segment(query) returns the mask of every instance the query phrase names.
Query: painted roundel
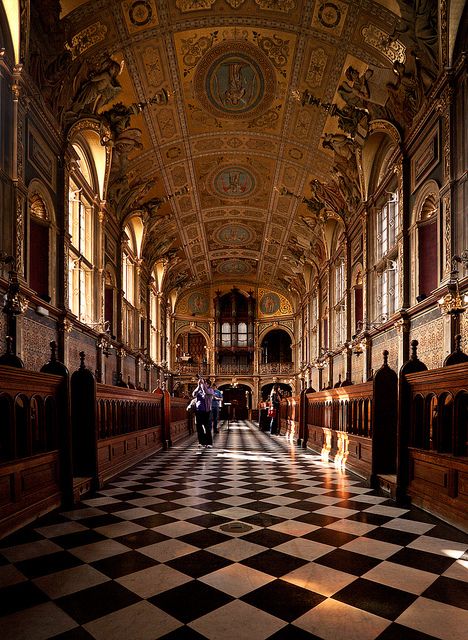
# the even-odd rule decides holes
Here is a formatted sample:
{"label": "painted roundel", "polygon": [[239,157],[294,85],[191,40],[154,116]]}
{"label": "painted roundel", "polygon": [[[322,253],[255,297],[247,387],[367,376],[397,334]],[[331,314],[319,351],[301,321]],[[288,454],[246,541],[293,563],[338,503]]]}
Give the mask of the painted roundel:
{"label": "painted roundel", "polygon": [[271,315],[275,313],[279,310],[280,306],[280,298],[276,293],[270,292],[263,295],[260,301],[260,310],[263,314],[267,315]]}
{"label": "painted roundel", "polygon": [[211,48],[199,63],[194,80],[195,93],[203,107],[209,112],[217,117],[230,119],[235,118],[254,117],[265,111],[270,105],[275,94],[276,79],[274,70],[267,57],[255,46],[245,41],[240,42],[227,41]]}
{"label": "painted roundel", "polygon": [[221,227],[221,228],[216,231],[214,238],[219,244],[235,247],[248,245],[253,239],[254,235],[251,230],[244,226],[239,224],[231,224],[231,223]]}
{"label": "painted roundel", "polygon": [[212,187],[215,193],[223,197],[242,198],[250,195],[255,190],[256,182],[254,175],[248,170],[242,167],[236,166],[225,167],[214,175],[212,183]]}
{"label": "painted roundel", "polygon": [[188,304],[189,312],[193,314],[203,314],[207,313],[209,305],[208,297],[206,295],[196,292],[191,294],[188,300]]}

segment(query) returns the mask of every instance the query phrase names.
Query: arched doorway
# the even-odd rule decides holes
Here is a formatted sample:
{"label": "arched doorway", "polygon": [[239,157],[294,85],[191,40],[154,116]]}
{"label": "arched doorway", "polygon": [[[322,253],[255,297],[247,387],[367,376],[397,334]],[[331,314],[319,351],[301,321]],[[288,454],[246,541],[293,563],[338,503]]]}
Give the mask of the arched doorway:
{"label": "arched doorway", "polygon": [[251,408],[252,398],[252,393],[249,385],[237,384],[234,386],[231,384],[224,384],[219,387],[223,394],[223,404],[221,410],[221,419],[229,419],[227,418],[244,420],[249,418],[249,412]]}

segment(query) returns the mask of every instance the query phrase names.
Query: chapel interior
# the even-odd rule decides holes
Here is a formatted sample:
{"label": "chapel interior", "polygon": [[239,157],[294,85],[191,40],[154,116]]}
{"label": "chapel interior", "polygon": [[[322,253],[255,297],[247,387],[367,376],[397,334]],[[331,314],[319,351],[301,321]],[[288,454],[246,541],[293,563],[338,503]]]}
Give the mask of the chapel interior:
{"label": "chapel interior", "polygon": [[[461,0],[4,0],[0,1],[0,624],[10,639],[76,639],[293,638],[411,640],[463,638],[468,624],[468,241],[468,3]],[[220,430],[210,451],[197,449],[195,415],[186,409],[200,376],[221,389]],[[273,388],[281,390],[281,405],[273,416],[269,398]]]}

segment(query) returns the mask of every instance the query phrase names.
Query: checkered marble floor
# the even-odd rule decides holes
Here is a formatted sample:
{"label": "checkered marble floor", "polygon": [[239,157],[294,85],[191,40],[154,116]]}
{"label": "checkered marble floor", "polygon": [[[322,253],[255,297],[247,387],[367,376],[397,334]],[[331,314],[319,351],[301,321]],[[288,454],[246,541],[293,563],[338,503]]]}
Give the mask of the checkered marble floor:
{"label": "checkered marble floor", "polygon": [[363,485],[356,477],[341,471],[279,437],[271,437],[259,431],[255,423],[236,422],[222,429],[211,449],[199,449],[193,438],[140,464],[70,511],[52,513],[0,542],[0,631],[7,640],[73,639],[124,640],[185,639],[244,640],[320,638],[326,640],[382,640],[465,639],[468,627],[468,537],[421,511],[400,508]]}

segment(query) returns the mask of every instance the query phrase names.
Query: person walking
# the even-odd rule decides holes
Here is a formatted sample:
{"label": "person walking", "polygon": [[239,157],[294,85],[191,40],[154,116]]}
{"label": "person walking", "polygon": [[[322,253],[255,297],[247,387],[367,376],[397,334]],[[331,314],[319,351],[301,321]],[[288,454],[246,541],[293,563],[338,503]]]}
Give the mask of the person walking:
{"label": "person walking", "polygon": [[272,389],[270,395],[270,399],[269,414],[271,418],[270,423],[270,427],[269,432],[273,435],[279,434],[279,416],[281,397],[282,397],[279,385],[275,384]]}
{"label": "person walking", "polygon": [[195,412],[196,424],[199,446],[212,448],[212,438],[210,418],[211,404],[213,393],[212,389],[206,384],[203,378],[199,378],[198,381],[197,386],[192,394],[195,399]]}
{"label": "person walking", "polygon": [[213,393],[211,409],[212,424],[213,428],[213,433],[218,433],[219,431],[218,424],[219,412],[222,402],[223,393],[217,388],[217,385],[213,383],[211,386]]}

